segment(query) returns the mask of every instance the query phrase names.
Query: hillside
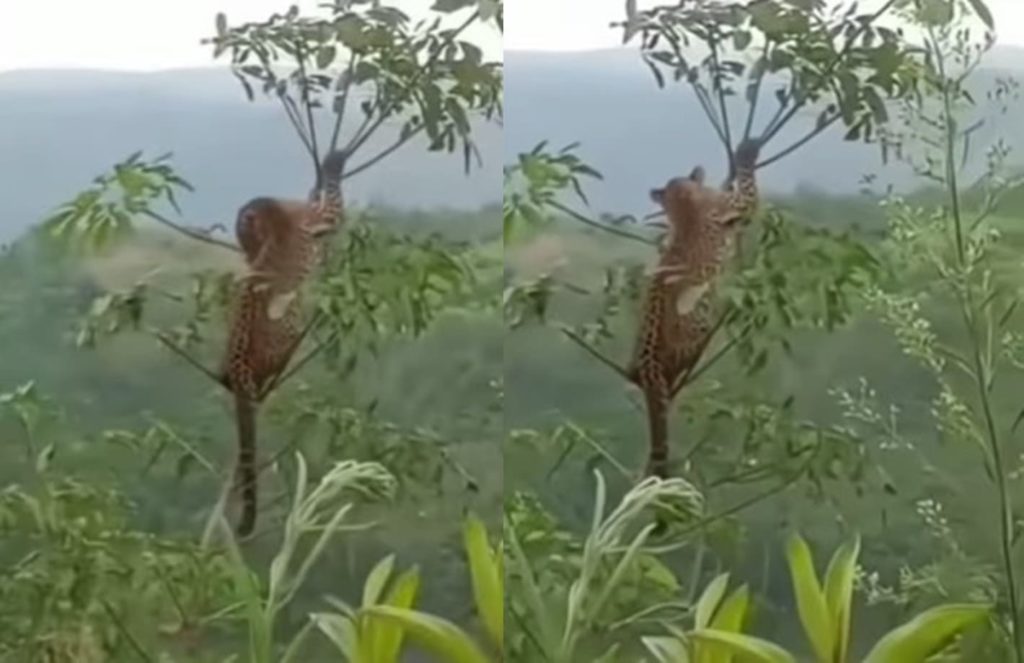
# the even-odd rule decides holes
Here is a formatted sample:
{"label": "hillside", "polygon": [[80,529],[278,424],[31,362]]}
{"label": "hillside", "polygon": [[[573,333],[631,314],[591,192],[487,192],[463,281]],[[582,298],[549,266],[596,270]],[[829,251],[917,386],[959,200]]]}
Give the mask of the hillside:
{"label": "hillside", "polygon": [[[579,140],[581,156],[604,174],[604,181],[587,189],[594,209],[632,214],[651,211],[645,193],[652,185],[702,162],[716,178],[725,174],[720,147],[688,86],[672,85],[660,90],[635,49],[615,49],[585,52],[505,52],[506,86],[505,160],[509,160],[545,139],[556,148]],[[819,136],[812,144],[762,172],[764,187],[776,193],[792,193],[798,190],[848,194],[857,192],[864,174],[880,174],[879,183],[890,183],[901,189],[912,185],[911,173],[890,166],[883,170],[877,148],[867,145],[845,143],[838,128]],[[989,54],[988,67],[979,72],[974,83],[975,98],[983,101],[996,78],[1024,71],[1024,49],[999,47]],[[1024,129],[1009,115],[998,118],[975,135],[977,144],[989,144],[994,136],[1004,137],[1012,147],[1024,146]],[[811,125],[813,114],[796,119],[774,148],[789,144],[784,137],[802,136]],[[762,104],[763,114],[775,111],[769,104]],[[974,163],[981,163],[984,154],[976,153]]]}
{"label": "hillside", "polygon": [[[140,149],[150,156],[173,152],[176,167],[197,189],[181,202],[189,223],[208,225],[231,220],[236,207],[257,192],[273,195],[304,195],[311,183],[311,169],[280,107],[266,99],[248,102],[236,80],[224,69],[208,68],[146,73],[79,71],[22,71],[0,74],[0,197],[6,209],[0,224],[0,242],[10,241],[115,163]],[[500,199],[500,126],[481,123],[475,131],[485,166],[465,176],[461,155],[428,154],[422,141],[413,141],[377,166],[352,179],[346,193],[355,203],[375,203],[403,209],[432,208],[474,209]],[[379,146],[391,143],[398,129],[385,126],[371,143]]]}

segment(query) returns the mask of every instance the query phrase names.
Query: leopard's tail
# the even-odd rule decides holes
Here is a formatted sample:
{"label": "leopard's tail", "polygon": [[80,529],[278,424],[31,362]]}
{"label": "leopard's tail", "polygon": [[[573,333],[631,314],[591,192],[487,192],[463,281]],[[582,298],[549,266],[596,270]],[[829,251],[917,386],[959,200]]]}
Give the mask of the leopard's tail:
{"label": "leopard's tail", "polygon": [[236,488],[239,492],[241,500],[241,514],[235,531],[240,538],[248,537],[255,528],[258,510],[258,498],[256,456],[256,403],[245,395],[235,394],[236,419],[238,438],[238,453],[236,471]]}
{"label": "leopard's tail", "polygon": [[654,384],[650,384],[643,388],[648,421],[649,441],[649,453],[645,476],[654,476],[664,479],[669,475],[668,417],[669,403],[668,385],[662,380],[657,380]]}

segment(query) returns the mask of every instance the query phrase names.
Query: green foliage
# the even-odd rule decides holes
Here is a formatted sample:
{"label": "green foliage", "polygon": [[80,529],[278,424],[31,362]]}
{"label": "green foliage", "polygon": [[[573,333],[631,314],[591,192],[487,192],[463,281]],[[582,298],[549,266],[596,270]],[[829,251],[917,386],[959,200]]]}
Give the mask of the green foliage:
{"label": "green foliage", "polygon": [[416,238],[361,224],[348,229],[341,240],[339,249],[333,252],[323,269],[323,275],[314,286],[315,305],[326,325],[336,336],[334,345],[327,348],[337,354],[346,345],[351,348],[354,341],[364,344],[356,347],[374,352],[379,345],[397,336],[407,335],[415,337],[423,334],[438,317],[459,308],[473,309],[493,293],[481,291],[477,273],[472,262],[473,247],[466,244],[456,244],[435,236]]}
{"label": "green foliage", "polygon": [[[625,42],[639,36],[644,58],[660,86],[664,86],[667,74],[675,81],[688,81],[729,152],[733,146],[727,98],[740,96],[750,106],[743,137],[751,136],[757,107],[765,84],[773,85],[777,108],[772,118],[757,135],[766,144],[803,108],[818,106],[816,126],[810,134],[764,162],[775,161],[840,120],[847,129],[847,140],[870,140],[889,118],[885,99],[905,97],[916,92],[919,79],[919,62],[903,34],[879,21],[898,3],[891,0],[875,11],[859,13],[856,1],[837,6],[815,0],[758,0],[734,4],[684,4],[637,11],[634,6],[623,25]],[[701,45],[701,49],[692,48],[693,41]]]}
{"label": "green foliage", "polygon": [[548,217],[553,211],[565,208],[559,200],[564,191],[571,188],[582,203],[587,203],[587,198],[583,190],[583,178],[602,179],[601,174],[585,163],[574,153],[579,144],[567,145],[554,154],[547,151],[546,141],[538,144],[530,152],[520,154],[516,163],[503,167],[503,218],[504,238],[506,242],[514,240],[523,228],[541,228],[547,223]]}
{"label": "green foliage", "polygon": [[464,546],[468,557],[475,602],[478,612],[494,645],[498,651],[502,650],[504,641],[504,593],[503,548],[499,545],[496,549],[492,549],[487,539],[487,533],[483,523],[474,514],[467,517],[464,527]]}
{"label": "green foliage", "polygon": [[[824,578],[818,579],[809,547],[799,535],[793,535],[787,547],[787,557],[800,619],[817,661],[821,663],[843,663],[848,662],[854,574],[860,549],[859,538],[842,546],[834,553]],[[696,605],[693,630],[685,633],[673,628],[674,635],[644,638],[644,644],[659,663],[675,663],[681,661],[704,663],[728,662],[734,656],[765,663],[794,663],[797,659],[784,649],[766,640],[739,632],[748,606],[746,587],[741,587],[723,601],[729,576],[723,573],[708,585]],[[865,663],[923,663],[946,648],[956,637],[985,619],[990,612],[987,606],[954,604],[931,608],[882,637],[864,659]]]}
{"label": "green foliage", "polygon": [[46,477],[36,490],[11,485],[0,494],[0,559],[4,564],[0,579],[0,595],[5,596],[0,609],[0,654],[19,660],[90,661],[120,660],[142,649],[175,647],[208,630],[232,599],[229,562],[220,552],[204,550],[192,543],[162,538],[133,529],[129,523],[132,505],[118,493],[66,478]]}
{"label": "green foliage", "polygon": [[176,190],[192,191],[192,186],[177,173],[168,162],[171,155],[162,155],[150,161],[142,160],[142,152],[136,152],[123,161],[114,165],[112,172],[95,178],[93,186],[59,207],[57,211],[43,223],[44,232],[61,243],[89,251],[101,251],[131,233],[133,220],[140,216],[155,217],[161,204],[168,204],[178,211]]}
{"label": "green foliage", "polygon": [[[493,467],[493,450],[483,443],[470,448],[446,431],[390,423],[377,409],[379,402],[408,404],[422,389],[394,388],[395,377],[353,376],[356,367],[397,372],[420,362],[426,372],[447,375],[449,353],[463,361],[449,398],[493,368],[473,353],[488,342],[486,318],[496,311],[499,252],[482,242],[495,237],[497,215],[459,214],[461,243],[423,229],[452,229],[437,213],[375,215],[346,209],[347,221],[312,289],[309,351],[295,370],[320,357],[310,381],[268,407],[271,426],[260,426],[261,451],[272,451],[267,474],[294,481],[294,488],[276,496],[263,481],[266,530],[243,545],[232,538],[224,517],[230,491],[219,465],[232,439],[212,385],[176,372],[155,350],[155,338],[209,375],[204,354],[223,336],[222,321],[234,281],[232,243],[163,216],[191,186],[164,157],[146,161],[139,152],[119,164],[57,210],[40,229],[48,259],[29,266],[4,253],[1,269],[17,275],[16,297],[0,302],[0,333],[34,358],[29,372],[56,372],[60,400],[75,398],[75,420],[65,423],[32,381],[0,396],[0,435],[26,447],[25,457],[2,452],[6,476],[23,478],[30,488],[12,486],[0,496],[0,659],[84,663],[130,660],[211,662],[321,660],[332,620],[312,607],[326,576],[346,589],[354,557],[390,543],[400,519],[445,518],[481,492],[493,500],[494,486],[481,487],[466,466]],[[348,159],[345,178],[372,167],[417,136],[426,136],[428,150],[462,150],[468,167],[475,153],[474,127],[501,114],[502,68],[461,34],[476,23],[503,25],[502,2],[437,3],[435,20],[415,23],[396,9],[358,0],[325,7],[325,18],[302,17],[295,11],[236,27],[218,16],[214,49],[229,58],[247,90],[256,82],[281,102],[311,157],[338,146]],[[472,580],[489,643],[503,638],[501,560],[473,520],[466,531]],[[361,660],[398,661],[406,630],[363,611],[358,631]],[[363,607],[411,607],[419,591],[419,572],[414,570],[391,579],[390,566],[371,573]],[[459,527],[454,516],[447,525],[422,528],[421,542],[399,544],[441,577],[451,562],[434,553]],[[385,122],[402,124],[398,140],[367,154],[371,139]],[[481,414],[479,420],[458,419],[467,436],[486,438],[495,417]],[[77,322],[76,345],[92,350],[66,362],[60,338]],[[449,469],[468,487],[454,499],[440,490]],[[317,138],[316,117],[331,112],[336,126],[329,141]],[[340,532],[363,532],[383,512],[389,527],[336,541]],[[188,239],[188,246],[148,231],[149,221]],[[435,604],[448,615],[462,598],[441,592]],[[5,377],[21,373],[20,354],[5,360]],[[473,399],[481,411],[493,405],[490,391]],[[459,419],[445,403],[430,418]],[[414,420],[425,405],[413,402],[401,414]],[[435,358],[414,340],[444,349]],[[444,326],[462,322],[464,341]],[[123,494],[99,488],[113,477]],[[377,353],[385,345],[405,360]],[[291,436],[286,444],[276,444],[279,431]],[[140,498],[138,509],[124,495]]]}
{"label": "green foliage", "polygon": [[[405,634],[401,628],[374,618],[364,611],[375,605],[386,605],[398,608],[411,608],[415,602],[420,583],[418,570],[412,569],[392,579],[394,556],[388,556],[380,561],[369,574],[364,587],[361,614],[337,599],[331,601],[342,614],[323,613],[315,614],[311,617],[319,630],[335,644],[348,661],[355,663],[397,663]],[[386,597],[382,592],[390,585]]]}
{"label": "green foliage", "polygon": [[275,642],[275,627],[281,613],[295,597],[300,588],[304,585],[313,566],[320,558],[334,535],[340,531],[365,528],[365,525],[346,525],[345,520],[354,507],[352,494],[373,499],[392,497],[395,479],[376,463],[338,462],[310,491],[305,460],[298,454],[296,486],[291,508],[286,520],[283,539],[277,553],[272,561],[265,589],[261,587],[248,568],[235,542],[229,526],[219,511],[215,511],[207,528],[207,537],[219,528],[226,538],[234,561],[236,590],[242,598],[242,611],[248,628],[249,658],[255,663],[295,660],[308,633],[309,626],[296,634],[289,645],[284,659],[279,659]]}
{"label": "green foliage", "polygon": [[[415,570],[405,573],[394,580],[386,598],[381,594],[390,581],[394,559],[390,556],[380,561],[367,577],[361,606],[358,610],[337,599],[330,601],[340,612],[314,614],[312,620],[351,663],[393,663],[397,661],[404,640],[408,638],[441,660],[453,663],[484,663],[490,660],[468,634],[450,621],[413,609],[420,578]],[[503,598],[501,568],[501,547],[493,551],[487,541],[487,533],[481,521],[471,514],[464,523],[464,547],[468,556],[476,607],[482,617],[499,661],[502,647]]]}
{"label": "green foliage", "polygon": [[[527,501],[506,506],[504,532],[510,563],[508,567],[509,610],[521,634],[506,645],[513,660],[533,660],[537,654],[551,660],[575,660],[582,655],[612,661],[624,638],[618,630],[627,628],[641,615],[624,612],[637,597],[632,592],[642,591],[640,580],[661,566],[650,553],[649,539],[656,525],[644,522],[652,514],[668,515],[683,522],[695,522],[703,511],[703,498],[691,485],[680,479],[667,480],[649,479],[632,488],[606,516],[607,488],[602,474],[594,472],[597,483],[592,521],[585,539],[579,546],[554,530],[553,523]],[[639,603],[649,603],[650,596],[644,596]]]}
{"label": "green foliage", "polygon": [[[495,17],[494,2],[484,2],[457,28],[442,27],[442,15],[429,22],[414,23],[403,11],[368,0],[352,0],[324,6],[329,10],[324,18],[301,16],[297,7],[259,22],[230,26],[222,13],[217,18],[217,35],[207,41],[213,45],[215,59],[228,54],[234,73],[251,100],[254,84],[281,101],[306,147],[316,161],[318,147],[313,111],[322,107],[331,109],[338,121],[328,149],[335,147],[347,108],[358,103],[363,119],[341,149],[350,157],[359,152],[376,130],[390,118],[402,119],[399,141],[347,171],[347,177],[368,167],[421,132],[427,134],[430,150],[453,151],[458,145],[463,151],[467,170],[475,153],[470,118],[478,113],[489,120],[501,111],[502,70],[500,63],[486,62],[478,45],[458,37],[471,23]],[[436,8],[446,12],[459,11],[461,5]],[[287,72],[282,71],[281,60],[287,62]]]}

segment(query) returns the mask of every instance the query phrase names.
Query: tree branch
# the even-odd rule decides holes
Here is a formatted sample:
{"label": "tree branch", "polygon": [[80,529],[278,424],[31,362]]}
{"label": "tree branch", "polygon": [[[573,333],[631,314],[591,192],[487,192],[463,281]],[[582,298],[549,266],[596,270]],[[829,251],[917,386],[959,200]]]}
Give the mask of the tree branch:
{"label": "tree branch", "polygon": [[338,332],[332,332],[329,337],[315,347],[297,362],[291,369],[284,373],[279,378],[273,385],[274,390],[280,388],[285,382],[296,374],[317,355],[328,345],[338,337]]}
{"label": "tree branch", "polygon": [[176,223],[157,213],[150,210],[144,210],[144,214],[150,218],[192,239],[223,248],[239,253],[240,249],[234,244],[215,238],[210,235],[214,229],[219,228],[223,229],[223,225],[217,224],[206,230],[194,229]]}
{"label": "tree branch", "polygon": [[224,382],[222,378],[206,367],[200,362],[159,331],[152,331],[153,335],[166,347],[184,359],[195,368],[201,372],[208,378],[215,383],[223,387],[225,386]]}
{"label": "tree branch", "polygon": [[594,348],[578,335],[570,329],[566,327],[561,327],[561,331],[571,340],[605,365],[614,371],[625,380],[631,383],[634,382],[629,376],[626,370]]}
{"label": "tree branch", "polygon": [[[730,342],[717,352],[706,362],[698,368],[696,361],[691,368],[680,375],[672,386],[670,397],[674,399],[683,388],[694,381],[725,355],[738,340],[730,338]],[[706,336],[698,351],[698,361],[713,339],[733,314],[733,310],[729,309],[724,312]]]}
{"label": "tree branch", "polygon": [[[749,104],[748,114],[744,130],[743,141],[750,139],[752,132],[763,83],[767,70],[767,64],[761,70],[759,75],[756,80],[752,83],[753,88]],[[767,63],[770,42],[766,39],[761,59]]]}
{"label": "tree branch", "polygon": [[549,204],[557,210],[579,222],[602,231],[624,238],[639,242],[649,246],[657,246],[656,242],[640,235],[636,234],[597,222],[559,202],[554,201]]}
{"label": "tree branch", "polygon": [[723,145],[731,152],[731,149],[722,127],[719,124],[709,94],[697,81],[692,81],[691,85],[705,114]]}
{"label": "tree branch", "polygon": [[[767,489],[722,511],[702,519],[694,523],[680,532],[677,536],[684,537],[696,532],[705,531],[709,525],[734,515],[785,490],[794,484],[800,477],[804,475],[818,454],[820,447],[807,447],[799,453],[806,453],[810,452],[805,462],[777,485]],[[663,546],[647,548],[647,552],[656,555],[662,555],[682,548],[690,544],[686,541],[681,541]]]}
{"label": "tree branch", "polygon": [[311,156],[314,163],[314,168],[316,176],[316,182],[321,183],[321,167],[317,137],[312,105],[310,100],[308,83],[305,64],[306,54],[300,41],[296,45],[296,55],[301,81],[301,100],[306,112],[306,117],[308,125],[311,148]]}
{"label": "tree branch", "polygon": [[827,120],[819,124],[810,132],[802,138],[792,144],[771,157],[757,164],[755,168],[760,169],[765,167],[781,159],[800,148],[818,135],[832,126],[836,121],[843,116],[838,112]]}
{"label": "tree branch", "polygon": [[718,53],[718,40],[714,38],[710,41],[712,64],[714,68],[714,74],[712,78],[713,87],[719,102],[719,110],[721,119],[723,134],[728,160],[729,172],[733,173],[735,170],[733,148],[730,124],[726,100],[724,90],[722,84],[722,78]]}
{"label": "tree branch", "polygon": [[[860,26],[848,37],[843,46],[822,72],[819,80],[824,81],[834,72],[836,68],[845,57],[858,38],[869,28],[899,0],[886,0],[888,1],[865,21],[860,22]],[[787,113],[773,127],[770,125],[761,139],[763,144],[776,135],[807,103],[810,95],[806,95],[802,98],[797,100]]]}
{"label": "tree branch", "polygon": [[336,118],[329,146],[328,153],[334,151],[337,147],[338,142],[343,123],[349,103],[349,97],[352,87],[355,67],[358,61],[358,55],[354,54],[350,56],[349,62],[344,74],[344,83],[337,95],[342,99],[339,107],[335,109],[336,114]]}
{"label": "tree branch", "polygon": [[282,104],[285,110],[289,120],[299,137],[308,154],[309,154],[315,159],[317,158],[311,142],[304,129],[299,114],[299,110],[294,101],[283,91],[278,93],[278,97]]}
{"label": "tree branch", "polygon": [[401,137],[390,146],[358,166],[346,171],[343,175],[341,179],[348,179],[371,167],[388,156],[401,147],[415,136],[422,132],[425,127],[421,125],[404,136]]}
{"label": "tree branch", "polygon": [[292,358],[305,339],[322,317],[321,312],[317,311],[311,317],[298,336],[288,349],[282,370],[264,389],[260,395],[260,401],[268,396],[279,387],[287,378],[292,376],[296,372],[311,359],[312,353],[302,360],[291,370],[286,372],[285,369]]}
{"label": "tree branch", "polygon": [[[352,155],[365,144],[367,140],[371,137],[390,116],[390,111],[383,110],[384,106],[375,102],[370,113],[368,113],[364,121],[343,150],[348,155]],[[381,114],[374,119],[375,112]]]}
{"label": "tree branch", "polygon": [[[355,133],[344,149],[345,153],[349,156],[353,155],[380,127],[397,107],[395,101],[386,107],[380,98],[379,88],[375,93],[376,98],[374,103],[361,126]],[[452,44],[458,36],[480,17],[480,13],[477,9],[461,24],[447,34],[444,43],[438,45],[428,59],[411,78],[407,89],[413,89],[423,75],[431,70],[448,45]],[[364,169],[377,163],[380,159],[373,158],[360,167]],[[380,114],[376,120],[371,122],[375,112]],[[400,145],[393,148],[398,149]]]}

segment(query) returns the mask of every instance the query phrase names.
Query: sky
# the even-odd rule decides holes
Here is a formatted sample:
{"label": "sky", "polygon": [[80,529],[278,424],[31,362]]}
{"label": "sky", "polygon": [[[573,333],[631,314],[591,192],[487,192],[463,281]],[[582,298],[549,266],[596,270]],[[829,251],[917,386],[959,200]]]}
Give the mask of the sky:
{"label": "sky", "polygon": [[[287,11],[290,5],[297,4],[304,11],[315,11],[325,0],[0,0],[3,10],[0,26],[0,71],[20,69],[79,68],[131,70],[153,70],[214,65],[209,47],[200,45],[200,41],[214,33],[214,17],[219,10],[225,12],[231,24],[264,19],[274,13]],[[499,31],[483,28],[466,36],[484,46],[488,56],[500,56],[501,38]],[[399,7],[415,18],[426,17],[434,0],[387,0],[386,4]]]}
{"label": "sky", "polygon": [[[313,11],[325,0],[46,0],[3,0],[4,10],[0,28],[0,70],[48,68],[76,68],[148,70],[214,65],[209,47],[200,46],[200,40],[213,34],[215,13],[225,11],[231,23],[262,19],[295,3],[305,11]],[[466,36],[483,45],[489,57],[499,57],[503,43],[507,50],[584,50],[619,46],[619,32],[608,25],[624,16],[624,0],[506,0],[506,35],[484,27]],[[986,0],[996,18],[1000,44],[1024,46],[1024,0]],[[385,0],[416,17],[426,16],[434,0]],[[660,0],[638,0],[639,7],[649,6]]]}
{"label": "sky", "polygon": [[[625,15],[625,0],[506,0],[506,33],[503,46],[507,50],[585,50],[620,46],[621,30],[608,28],[610,23],[621,21]],[[1000,44],[1024,46],[1024,0],[986,0],[995,20]],[[660,4],[666,4],[665,0],[638,0],[638,7],[642,9]],[[871,1],[860,2],[863,9],[872,6]]]}

